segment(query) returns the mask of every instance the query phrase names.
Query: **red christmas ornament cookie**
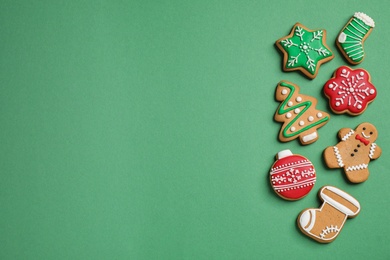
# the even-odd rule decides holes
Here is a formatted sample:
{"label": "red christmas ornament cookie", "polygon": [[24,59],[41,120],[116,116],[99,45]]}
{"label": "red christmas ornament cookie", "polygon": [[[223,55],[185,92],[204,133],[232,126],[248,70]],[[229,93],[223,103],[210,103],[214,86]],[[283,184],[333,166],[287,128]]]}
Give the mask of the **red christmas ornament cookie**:
{"label": "red christmas ornament cookie", "polygon": [[314,167],[312,163],[306,158],[300,155],[292,154],[290,150],[283,150],[278,153],[276,161],[271,168],[270,175],[270,180],[272,187],[277,194],[284,199],[289,200],[297,200],[302,198],[308,194],[314,186],[316,179],[316,175]]}
{"label": "red christmas ornament cookie", "polygon": [[332,78],[326,82],[323,88],[324,93],[329,99],[329,104],[332,111],[337,114],[347,113],[354,116],[362,114],[370,103],[376,98],[377,90],[370,80],[370,75],[365,69],[352,69],[346,66],[340,66],[335,72]]}

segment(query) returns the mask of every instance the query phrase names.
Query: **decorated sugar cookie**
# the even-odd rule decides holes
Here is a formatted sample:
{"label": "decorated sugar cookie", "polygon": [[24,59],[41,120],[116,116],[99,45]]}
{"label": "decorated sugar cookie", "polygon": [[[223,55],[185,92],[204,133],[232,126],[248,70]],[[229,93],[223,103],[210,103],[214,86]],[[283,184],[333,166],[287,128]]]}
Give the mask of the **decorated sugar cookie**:
{"label": "decorated sugar cookie", "polygon": [[290,150],[283,150],[277,154],[277,160],[271,168],[270,175],[270,181],[273,188],[276,193],[281,197],[287,200],[297,200],[302,198],[308,194],[314,186],[316,179],[316,173],[313,164],[306,158],[300,155],[292,154]]}
{"label": "decorated sugar cookie", "polygon": [[279,135],[279,140],[283,142],[287,142],[292,140],[298,138],[303,145],[311,144],[317,140],[319,136],[316,130],[321,127],[329,121],[330,116],[325,112],[316,109],[317,100],[315,98],[301,94],[298,86],[292,83],[286,81],[282,81],[278,83],[275,94],[276,100],[281,102],[274,116],[275,120],[283,123]]}
{"label": "decorated sugar cookie", "polygon": [[320,243],[329,243],[335,240],[343,228],[346,220],[349,218],[354,218],[360,213],[360,203],[353,197],[347,193],[333,186],[323,186],[319,192],[319,196],[323,202],[319,209],[310,208],[302,211],[297,218],[297,224],[302,233]]}
{"label": "decorated sugar cookie", "polygon": [[372,18],[365,14],[357,11],[354,15],[343,28],[340,33],[336,41],[336,44],[341,52],[348,62],[354,65],[358,64],[362,62],[365,56],[364,47],[364,42],[371,32],[375,26],[375,22]]}
{"label": "decorated sugar cookie", "polygon": [[356,116],[362,114],[370,103],[376,98],[377,90],[370,80],[370,75],[365,69],[352,69],[346,66],[340,66],[335,72],[332,78],[326,82],[323,89],[324,93],[329,99],[329,104],[332,111],[338,114],[345,113]]}
{"label": "decorated sugar cookie", "polygon": [[369,176],[368,164],[372,160],[379,158],[382,152],[381,148],[375,143],[378,136],[378,132],[375,126],[369,123],[362,123],[355,129],[343,128],[339,131],[338,136],[341,140],[336,146],[327,147],[324,151],[324,156],[325,162],[329,168],[343,168],[348,180],[354,183],[360,183],[366,181]]}
{"label": "decorated sugar cookie", "polygon": [[320,65],[333,59],[334,55],[326,43],[326,30],[322,29],[316,30],[311,30],[299,23],[296,23],[293,27],[290,34],[276,41],[276,45],[283,54],[283,71],[292,71],[299,70],[306,76],[311,79],[315,78],[318,72]]}

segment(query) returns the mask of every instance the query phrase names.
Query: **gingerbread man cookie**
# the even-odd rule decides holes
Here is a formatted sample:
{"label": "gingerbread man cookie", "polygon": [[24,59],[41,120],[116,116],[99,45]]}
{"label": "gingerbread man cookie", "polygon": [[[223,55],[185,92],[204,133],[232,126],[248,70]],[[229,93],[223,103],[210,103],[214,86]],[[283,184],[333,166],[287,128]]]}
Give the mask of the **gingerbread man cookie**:
{"label": "gingerbread man cookie", "polygon": [[321,127],[327,123],[330,117],[327,113],[316,109],[317,100],[313,97],[300,94],[300,90],[298,86],[292,83],[286,81],[282,81],[278,83],[275,94],[276,100],[280,101],[281,103],[274,116],[275,120],[283,123],[279,135],[279,141],[286,142],[298,138],[303,145],[311,144],[317,140],[319,136],[318,137],[317,129]]}
{"label": "gingerbread man cookie", "polygon": [[378,136],[377,130],[375,126],[369,123],[362,123],[354,130],[347,128],[343,128],[339,131],[338,136],[341,141],[335,146],[327,147],[324,151],[324,156],[325,162],[329,168],[343,168],[348,180],[354,183],[360,183],[365,181],[368,179],[369,175],[368,165],[371,160],[379,158],[381,154],[382,150],[375,142]]}
{"label": "gingerbread man cookie", "polygon": [[311,30],[299,23],[296,23],[293,27],[290,34],[276,41],[275,44],[279,50],[283,53],[283,71],[292,71],[299,70],[306,76],[311,79],[315,78],[318,72],[320,65],[333,59],[334,55],[326,43],[326,30],[322,29],[315,30]]}
{"label": "gingerbread man cookie", "polygon": [[340,66],[335,72],[332,78],[326,82],[323,88],[324,93],[329,99],[329,104],[332,111],[338,114],[347,113],[354,116],[362,114],[370,103],[376,98],[377,90],[370,80],[370,75],[365,69],[352,69],[346,66]]}
{"label": "gingerbread man cookie", "polygon": [[360,211],[360,203],[353,197],[347,193],[333,186],[323,186],[319,192],[319,196],[323,202],[321,208],[317,209],[312,208],[304,210],[298,215],[297,223],[300,230],[307,236],[321,243],[329,243],[335,240],[341,231],[347,219],[356,217]]}

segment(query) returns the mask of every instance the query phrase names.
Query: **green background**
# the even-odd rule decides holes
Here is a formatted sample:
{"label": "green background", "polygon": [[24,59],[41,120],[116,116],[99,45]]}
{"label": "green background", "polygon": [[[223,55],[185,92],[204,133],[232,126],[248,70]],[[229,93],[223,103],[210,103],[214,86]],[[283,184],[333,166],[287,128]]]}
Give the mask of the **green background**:
{"label": "green background", "polygon": [[[0,1],[0,255],[0,259],[250,259],[345,258],[350,259],[389,258],[389,205],[390,161],[387,157],[390,144],[389,96],[390,18],[386,1],[210,1]],[[357,10],[365,12],[375,20],[377,25],[365,43],[366,57],[360,67],[368,70],[379,93],[377,98],[362,115],[355,117],[331,113],[321,90],[336,68],[346,64],[334,42],[340,30]],[[302,93],[318,98],[318,108],[332,114],[329,123],[319,130],[320,140],[308,146],[301,146],[297,140],[282,144],[277,138],[281,124],[273,121],[273,115],[279,104],[274,98],[275,86],[281,79],[299,84]],[[337,131],[343,127],[354,128],[364,120],[375,124],[379,132],[377,143],[383,150],[382,157],[370,164],[371,177],[364,183],[356,185],[348,183],[339,169],[328,169],[322,159],[322,150],[337,143]],[[336,186],[355,196],[363,206],[359,216],[346,222],[344,229],[333,243],[326,245],[319,244],[303,235],[296,226],[297,215],[305,208],[321,206],[316,194],[320,187],[328,184]],[[281,70],[281,55],[274,45],[275,40],[287,35],[297,21],[312,29],[327,29],[328,43],[336,56],[333,60],[322,65],[316,78],[309,80],[297,72],[286,73]],[[280,199],[271,189],[268,175],[276,153],[284,148],[310,158],[317,170],[317,182],[311,193],[302,200],[291,202]]]}

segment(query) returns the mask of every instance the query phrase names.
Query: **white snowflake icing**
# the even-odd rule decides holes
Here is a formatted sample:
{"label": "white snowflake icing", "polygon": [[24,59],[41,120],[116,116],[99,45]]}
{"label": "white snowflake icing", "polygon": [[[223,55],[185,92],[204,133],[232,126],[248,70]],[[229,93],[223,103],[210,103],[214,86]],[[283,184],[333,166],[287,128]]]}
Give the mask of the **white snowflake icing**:
{"label": "white snowflake icing", "polygon": [[[300,60],[305,61],[306,66],[307,70],[311,71],[313,73],[315,72],[317,65],[317,57],[321,56],[325,57],[331,54],[327,49],[322,46],[318,48],[315,46],[311,47],[311,43],[315,41],[321,41],[323,37],[324,32],[323,30],[319,30],[311,32],[304,30],[301,26],[296,26],[294,31],[294,35],[299,37],[300,41],[296,38],[292,40],[292,38],[288,39],[285,39],[280,42],[284,47],[289,48],[299,48],[300,53],[294,56],[290,54],[287,62],[287,66],[294,67]],[[311,39],[306,39],[309,37],[303,37],[306,33],[311,33]],[[302,53],[306,55],[299,55]]]}

